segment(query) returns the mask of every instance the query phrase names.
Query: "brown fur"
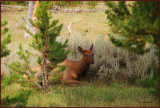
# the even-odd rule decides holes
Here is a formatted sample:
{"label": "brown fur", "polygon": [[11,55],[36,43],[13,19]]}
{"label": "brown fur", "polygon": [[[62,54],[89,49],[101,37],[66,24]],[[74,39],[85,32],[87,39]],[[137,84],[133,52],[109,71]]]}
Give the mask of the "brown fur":
{"label": "brown fur", "polygon": [[[66,67],[66,68],[63,72],[62,82],[65,83],[81,84],[81,82],[76,80],[78,78],[86,73],[87,73],[87,72],[89,68],[91,63],[91,59],[93,59],[93,52],[92,54],[93,44],[90,49],[86,50],[84,50],[80,47],[79,46],[79,50],[83,55],[82,59],[79,61],[65,61],[59,64],[58,65],[58,66],[63,65],[67,66]],[[90,55],[92,55],[92,58],[87,57]]]}

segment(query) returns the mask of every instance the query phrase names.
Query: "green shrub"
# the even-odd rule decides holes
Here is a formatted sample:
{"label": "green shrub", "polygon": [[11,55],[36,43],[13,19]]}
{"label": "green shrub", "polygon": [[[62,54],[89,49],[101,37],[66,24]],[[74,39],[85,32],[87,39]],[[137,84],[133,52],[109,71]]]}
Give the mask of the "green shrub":
{"label": "green shrub", "polygon": [[1,37],[2,35],[1,40],[1,57],[4,57],[10,54],[10,50],[7,49],[7,45],[11,42],[11,36],[9,33],[6,37],[5,35],[8,31],[9,29],[6,27],[5,26],[7,25],[7,21],[2,21],[1,19]]}
{"label": "green shrub", "polygon": [[19,73],[24,74],[25,70],[22,66],[20,62],[19,61],[16,61],[12,62],[12,63],[8,65],[10,72],[11,73]]}
{"label": "green shrub", "polygon": [[27,103],[27,101],[29,97],[31,94],[31,90],[23,90],[23,89],[19,91],[20,92],[14,93],[17,95],[11,98],[10,98],[9,94],[7,97],[1,99],[1,107],[25,107],[25,106]]}

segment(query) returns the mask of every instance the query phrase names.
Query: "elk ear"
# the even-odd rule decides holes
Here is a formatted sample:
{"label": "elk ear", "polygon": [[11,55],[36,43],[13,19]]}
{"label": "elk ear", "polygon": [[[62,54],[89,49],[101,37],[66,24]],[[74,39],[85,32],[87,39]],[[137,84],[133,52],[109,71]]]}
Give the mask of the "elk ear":
{"label": "elk ear", "polygon": [[93,43],[90,48],[90,50],[93,50]]}
{"label": "elk ear", "polygon": [[83,50],[79,45],[78,49],[80,53],[81,52],[82,54]]}

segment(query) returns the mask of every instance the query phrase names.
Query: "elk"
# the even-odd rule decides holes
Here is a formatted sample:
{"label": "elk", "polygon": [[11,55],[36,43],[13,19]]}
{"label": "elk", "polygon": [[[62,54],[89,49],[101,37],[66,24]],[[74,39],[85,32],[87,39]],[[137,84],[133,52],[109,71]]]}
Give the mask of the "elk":
{"label": "elk", "polygon": [[[90,64],[93,64],[94,62],[94,53],[92,52],[93,48],[93,43],[90,48],[90,49],[83,50],[79,45],[78,49],[80,53],[82,53],[83,56],[81,60],[79,61],[68,61],[66,60],[61,63],[57,64],[57,66],[60,66],[65,65],[66,67],[66,68],[62,73],[61,71],[62,77],[60,78],[62,83],[71,84],[81,84],[81,82],[77,80],[79,77],[84,76],[87,72],[90,66]],[[38,81],[38,77],[41,76],[41,65],[40,65],[33,67],[29,70],[36,71],[36,74],[34,76],[34,81],[38,82],[36,81]],[[56,68],[52,70],[56,70],[59,68]],[[52,75],[51,73],[49,76]]]}
{"label": "elk", "polygon": [[93,60],[94,53],[92,52],[93,48],[93,43],[90,48],[90,49],[83,50],[81,47],[78,47],[79,52],[82,53],[83,56],[81,60],[79,61],[69,61],[65,60],[65,61],[59,64],[58,65],[58,66],[65,65],[66,67],[66,68],[62,73],[62,75],[61,82],[71,84],[81,84],[81,82],[77,80],[80,76],[82,76],[87,73],[88,70],[90,66],[90,64],[93,64],[94,62],[94,58]]}

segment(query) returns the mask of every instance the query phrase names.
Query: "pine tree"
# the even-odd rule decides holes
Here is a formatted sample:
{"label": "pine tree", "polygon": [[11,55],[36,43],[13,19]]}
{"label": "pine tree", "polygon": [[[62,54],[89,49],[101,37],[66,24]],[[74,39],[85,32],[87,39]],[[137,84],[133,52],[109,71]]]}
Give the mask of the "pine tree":
{"label": "pine tree", "polygon": [[[27,74],[29,73],[26,73],[26,69],[29,68],[29,57],[30,53],[26,50],[24,51],[21,43],[19,46],[19,51],[16,53],[18,54],[20,59],[23,60],[23,63],[19,62],[20,61],[15,61],[8,65],[10,73],[10,74],[11,75],[2,77],[1,82],[1,90],[6,88],[8,86],[14,83],[14,84],[17,83],[21,85],[23,87],[33,87],[33,84],[26,79],[23,75],[26,74],[29,75]],[[15,105],[20,107],[24,107],[26,105],[27,101],[27,100],[29,97],[31,93],[31,90],[23,90],[14,94],[17,94],[13,97],[9,95],[6,96],[1,99],[1,106],[3,107]],[[32,75],[30,74],[29,74],[30,77]]]}
{"label": "pine tree", "polygon": [[22,75],[26,74],[28,78],[28,81],[32,76],[33,78],[33,71],[31,74],[30,71],[26,71],[30,69],[30,64],[29,66],[30,62],[30,59],[29,61],[30,56],[30,52],[28,50],[24,50],[22,46],[22,44],[20,44],[19,46],[19,50],[20,51],[16,52],[19,57],[22,61],[21,62],[19,61],[15,61],[8,65],[9,69],[10,69],[10,73],[17,73]]}
{"label": "pine tree", "polygon": [[26,73],[26,71],[29,67],[29,62],[30,64],[29,58],[30,54],[27,49],[26,51],[25,49],[25,52],[22,46],[22,44],[20,44],[19,47],[19,52],[18,50],[17,54],[22,61],[23,62],[18,61],[14,61],[8,65],[10,73],[10,75],[8,76],[2,77],[1,86],[2,88],[6,88],[4,87],[8,86],[13,83],[21,83],[22,86],[26,86],[30,85],[30,81],[29,83],[27,79],[22,76],[25,74],[26,74],[31,77],[32,75],[33,77],[33,73]]}
{"label": "pine tree", "polygon": [[149,50],[144,49],[146,48],[145,47],[146,42],[150,43],[154,43],[155,45],[159,46],[159,25],[159,2],[147,1],[149,2],[143,1],[136,1],[131,5],[132,4],[128,5],[127,6],[125,1],[119,1],[118,3],[114,2],[106,2],[106,4],[109,8],[106,12],[109,26],[111,27],[111,31],[116,34],[117,34],[123,38],[121,39],[116,39],[110,35],[111,36],[111,40],[116,46],[121,47],[129,51],[129,52],[133,52],[139,54],[143,54]]}
{"label": "pine tree", "polygon": [[33,41],[31,45],[34,49],[38,50],[42,55],[39,57],[38,57],[37,61],[42,67],[42,77],[43,81],[42,81],[44,89],[48,87],[48,84],[46,72],[46,61],[48,60],[50,64],[50,67],[54,68],[56,65],[56,64],[61,62],[65,60],[63,59],[66,59],[67,55],[69,52],[69,50],[66,50],[67,45],[68,41],[69,40],[64,41],[66,42],[62,44],[62,43],[56,41],[57,36],[59,36],[62,28],[62,24],[61,24],[57,26],[58,20],[53,20],[50,24],[51,16],[51,12],[50,14],[47,10],[48,6],[46,1],[42,1],[40,4],[40,6],[38,8],[35,17],[36,15],[37,20],[34,22],[30,19],[31,24],[36,28],[37,28],[38,32],[34,35],[26,29],[33,37]]}
{"label": "pine tree", "polygon": [[[145,47],[147,43],[152,44],[154,47],[155,45],[155,54],[157,57],[158,60],[159,58],[159,1],[136,1],[131,3],[133,4],[126,4],[126,2],[125,1],[113,2],[109,1],[111,2],[106,2],[106,4],[108,7],[108,9],[106,11],[108,21],[109,19],[108,23],[111,28],[112,33],[113,33],[119,36],[114,37],[111,33],[109,36],[110,36],[110,39],[115,46],[120,47],[124,49],[129,51],[129,52],[138,54],[142,55],[147,52],[150,51],[151,47],[150,49],[146,48]],[[154,92],[157,97],[159,94],[159,68],[157,65],[156,69],[154,69],[155,74],[153,78],[150,82],[150,86],[154,88],[155,89]]]}
{"label": "pine tree", "polygon": [[8,28],[4,26],[8,25],[7,24],[7,21],[1,21],[1,57],[4,57],[10,54],[10,50],[7,49],[7,43],[8,45],[11,41],[11,35],[9,34],[6,36],[5,36],[8,31]]}

